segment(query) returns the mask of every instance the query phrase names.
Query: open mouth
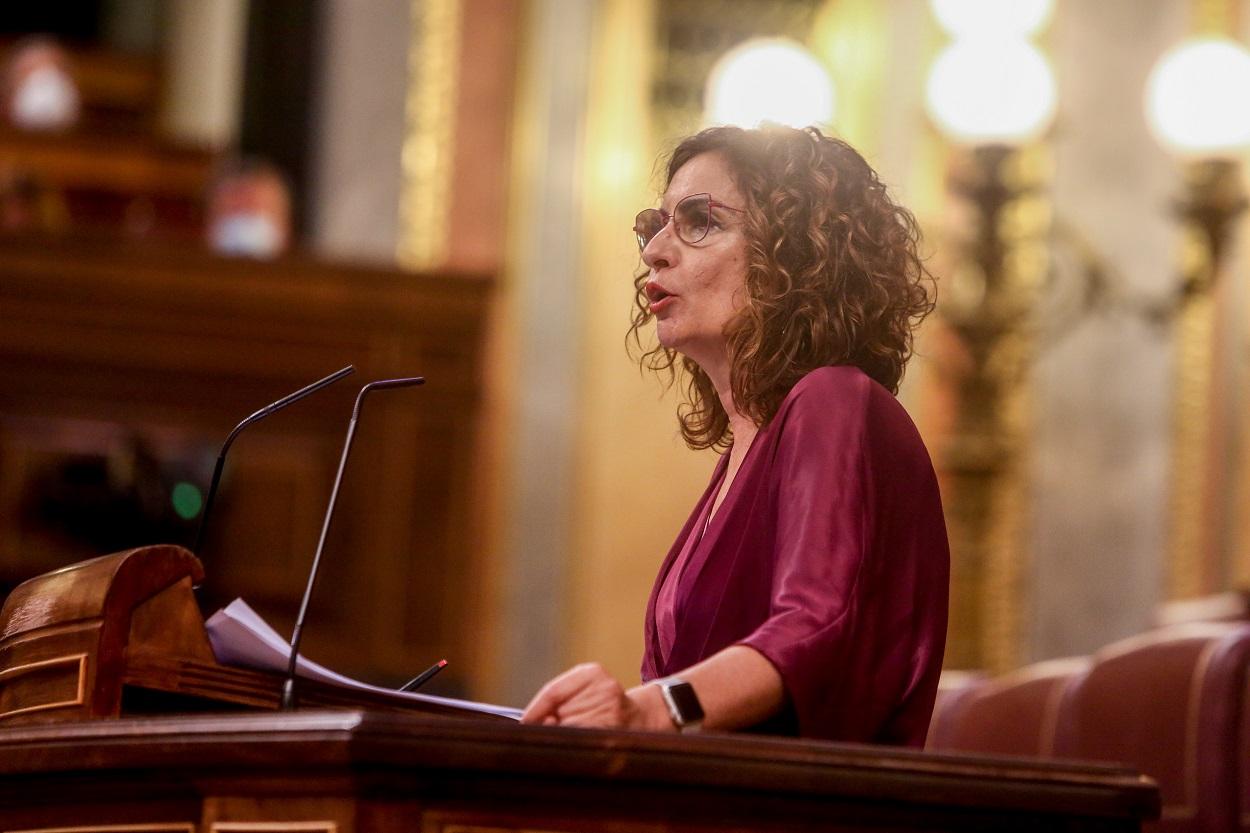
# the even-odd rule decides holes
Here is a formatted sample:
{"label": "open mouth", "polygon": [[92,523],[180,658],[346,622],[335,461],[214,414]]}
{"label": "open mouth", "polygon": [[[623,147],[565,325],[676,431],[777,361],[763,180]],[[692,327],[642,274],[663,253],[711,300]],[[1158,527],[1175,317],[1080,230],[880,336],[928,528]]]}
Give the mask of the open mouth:
{"label": "open mouth", "polygon": [[673,295],[657,283],[653,283],[646,284],[645,291],[651,306],[655,306]]}

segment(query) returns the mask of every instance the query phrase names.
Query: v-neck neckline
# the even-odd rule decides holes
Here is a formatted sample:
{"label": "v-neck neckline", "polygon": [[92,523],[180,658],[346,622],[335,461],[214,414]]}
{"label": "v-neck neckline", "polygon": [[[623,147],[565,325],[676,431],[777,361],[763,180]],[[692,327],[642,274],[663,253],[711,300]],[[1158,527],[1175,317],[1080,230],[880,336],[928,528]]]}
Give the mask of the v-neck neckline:
{"label": "v-neck neckline", "polygon": [[[762,428],[752,440],[732,481],[728,484],[724,498],[713,514],[712,507],[728,473],[729,461],[728,453],[721,456],[707,491],[697,507],[698,516],[682,546],[672,553],[661,569],[656,599],[660,601],[668,582],[683,583],[691,574],[700,572],[706,565],[718,537],[723,532],[729,513],[733,511],[742,491],[741,477],[755,458],[756,446],[761,443]],[[671,659],[664,650],[658,610],[653,609],[651,619],[654,628],[652,645],[658,672],[661,666],[667,667]],[[679,628],[680,612],[673,608],[673,628]],[[674,599],[680,598],[680,592],[674,585]]]}
{"label": "v-neck neckline", "polygon": [[[696,546],[706,538],[714,520],[720,517],[726,509],[739,481],[739,477],[748,464],[762,429],[758,429],[749,442],[732,480],[726,484],[726,480],[730,475],[732,448],[724,455],[724,464],[720,472],[712,494],[705,522],[700,530],[699,539]],[[724,497],[719,498],[723,489]]]}

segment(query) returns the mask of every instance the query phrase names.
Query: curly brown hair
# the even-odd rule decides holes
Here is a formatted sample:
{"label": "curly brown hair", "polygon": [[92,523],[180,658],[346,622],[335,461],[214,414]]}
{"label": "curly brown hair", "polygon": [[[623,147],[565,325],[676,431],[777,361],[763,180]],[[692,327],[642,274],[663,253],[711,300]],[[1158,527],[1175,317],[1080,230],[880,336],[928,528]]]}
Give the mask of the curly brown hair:
{"label": "curly brown hair", "polygon": [[[796,129],[771,125],[751,130],[725,126],[709,128],[681,142],[668,160],[665,186],[688,161],[704,153],[721,153],[745,201],[744,230],[747,241],[746,302],[726,327],[732,393],[737,410],[762,427],[769,422],[792,387],[808,372],[826,365],[854,365],[895,394],[912,351],[913,331],[934,306],[933,279],[919,253],[920,230],[913,214],[893,201],[875,171],[852,147],[813,128]],[[690,448],[726,448],[732,439],[728,417],[710,378],[693,360],[683,356],[679,365],[685,372],[685,401],[678,411],[682,434]],[[635,312],[628,334],[641,349],[640,331],[652,318],[644,288],[648,275],[645,271],[635,278]],[[676,373],[677,351],[658,345],[639,356],[642,368]]]}

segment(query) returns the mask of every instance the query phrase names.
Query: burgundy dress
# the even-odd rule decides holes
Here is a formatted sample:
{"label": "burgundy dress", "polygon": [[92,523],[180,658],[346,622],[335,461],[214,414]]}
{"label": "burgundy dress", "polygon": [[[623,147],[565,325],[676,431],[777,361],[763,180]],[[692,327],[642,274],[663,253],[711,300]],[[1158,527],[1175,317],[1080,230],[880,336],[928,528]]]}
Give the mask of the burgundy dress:
{"label": "burgundy dress", "polygon": [[643,681],[676,673],[732,645],[743,644],[758,650],[778,668],[787,698],[781,713],[755,730],[823,739],[922,746],[930,719],[945,645],[949,584],[949,551],[937,483],[930,459],[913,423],[895,397],[857,368],[842,366],[817,369],[797,382],[768,426],[759,431],[726,496],[704,533],[703,525],[726,469],[728,455],[722,456],[709,485],[664,561],[647,607]]}

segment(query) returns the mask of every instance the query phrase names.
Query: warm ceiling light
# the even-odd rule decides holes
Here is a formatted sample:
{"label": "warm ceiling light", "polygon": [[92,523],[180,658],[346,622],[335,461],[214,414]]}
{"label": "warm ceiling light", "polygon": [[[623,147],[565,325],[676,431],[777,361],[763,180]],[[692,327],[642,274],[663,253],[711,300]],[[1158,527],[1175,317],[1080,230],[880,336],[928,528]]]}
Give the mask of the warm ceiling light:
{"label": "warm ceiling light", "polygon": [[926,93],[927,110],[943,133],[954,141],[969,144],[1020,144],[1038,137],[1047,129],[1055,114],[1057,97],[1054,79],[1046,59],[1034,46],[1022,38],[963,38],[948,46],[938,57],[930,70]]}
{"label": "warm ceiling light", "polygon": [[930,0],[934,14],[942,28],[955,37],[996,36],[1011,36],[1024,37],[1035,34],[1042,29],[1048,20],[1053,8],[1053,0]]}
{"label": "warm ceiling light", "polygon": [[1250,53],[1240,44],[1227,38],[1207,37],[1188,40],[1163,55],[1154,67],[1147,82],[1145,107],[1151,127],[1162,144],[1183,155],[1216,156],[1232,155],[1250,145],[1250,107],[1244,99],[1250,87]]}
{"label": "warm ceiling light", "polygon": [[783,39],[753,39],[727,52],[718,60],[709,77],[706,92],[705,121],[710,124],[725,124],[754,127],[765,121],[796,127],[832,125],[835,100],[832,82],[824,66],[810,53],[795,42]]}

